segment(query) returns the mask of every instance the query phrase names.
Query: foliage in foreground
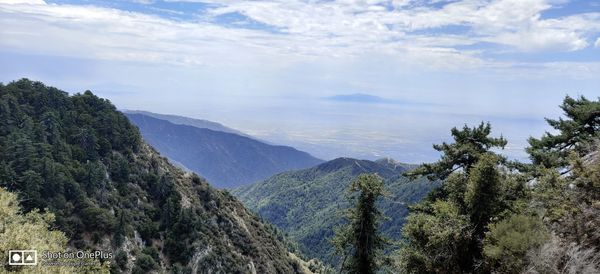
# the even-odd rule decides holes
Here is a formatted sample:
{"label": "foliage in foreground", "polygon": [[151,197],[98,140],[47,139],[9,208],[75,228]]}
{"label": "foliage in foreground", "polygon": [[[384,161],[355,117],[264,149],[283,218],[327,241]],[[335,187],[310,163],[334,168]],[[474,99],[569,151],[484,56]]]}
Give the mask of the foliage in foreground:
{"label": "foliage in foreground", "polygon": [[453,129],[452,133],[455,143],[433,146],[443,153],[440,161],[417,168],[411,175],[444,179],[442,187],[430,193],[428,197],[412,208],[403,232],[405,243],[398,253],[396,266],[399,272],[410,273],[597,273],[600,268],[600,233],[597,229],[600,225],[600,149],[598,145],[600,134],[600,102],[566,97],[561,108],[565,111],[566,119],[547,120],[552,127],[559,131],[555,134],[547,133],[539,139],[530,138],[528,151],[532,160],[532,164],[510,163],[493,151],[493,147],[503,147],[507,143],[501,138],[488,137],[491,132],[488,124],[473,128]]}
{"label": "foliage in foreground", "polygon": [[[50,273],[80,273],[84,272],[93,273],[109,273],[109,262],[102,263],[99,261],[89,261],[89,266],[76,268],[64,266],[45,267],[40,264],[33,266],[10,266],[6,263],[9,259],[7,250],[34,250],[43,251],[62,252],[67,250],[67,237],[60,231],[51,229],[54,218],[53,213],[40,213],[37,209],[26,214],[21,214],[21,209],[18,204],[17,195],[0,188],[0,251],[0,259],[4,268],[0,268],[0,272],[25,273],[37,273],[41,274]],[[38,253],[38,262],[40,262],[41,253]]]}

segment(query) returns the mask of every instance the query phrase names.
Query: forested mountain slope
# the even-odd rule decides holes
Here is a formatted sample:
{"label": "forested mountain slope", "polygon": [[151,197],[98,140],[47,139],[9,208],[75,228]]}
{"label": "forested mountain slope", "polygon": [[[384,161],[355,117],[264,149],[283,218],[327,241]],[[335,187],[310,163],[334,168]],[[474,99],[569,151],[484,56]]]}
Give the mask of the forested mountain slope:
{"label": "forested mountain slope", "polygon": [[138,126],[144,138],[162,154],[182,164],[186,167],[206,178],[217,187],[231,188],[265,179],[274,174],[285,171],[306,168],[323,162],[305,152],[299,151],[291,147],[269,145],[245,136],[186,125],[175,124],[167,121],[141,114],[127,114],[132,123]]}
{"label": "forested mountain slope", "polygon": [[299,262],[289,254],[274,232],[227,192],[214,189],[203,179],[174,167],[143,141],[136,127],[107,100],[99,98],[88,91],[70,96],[67,93],[40,83],[23,79],[6,85],[0,84],[0,187],[18,194],[22,208],[26,213],[35,209],[47,210],[55,215],[55,226],[66,235],[70,248],[108,250],[116,254],[110,262],[111,272],[140,273],[161,272],[210,273],[301,273]]}
{"label": "forested mountain slope", "polygon": [[336,259],[332,255],[333,247],[329,241],[333,234],[333,228],[341,222],[342,218],[341,212],[349,206],[344,195],[349,184],[361,174],[366,173],[376,173],[385,180],[386,187],[390,194],[380,205],[382,210],[390,219],[382,224],[381,228],[385,235],[395,239],[399,238],[401,227],[408,212],[406,205],[418,201],[437,185],[424,179],[410,181],[401,174],[415,166],[401,164],[389,159],[374,161],[360,160],[349,158],[338,158],[308,169],[280,173],[266,180],[251,185],[238,188],[232,191],[249,208],[258,212],[261,217],[267,220],[289,234],[290,238],[298,242],[300,250],[309,257],[315,257],[330,263],[335,263]]}

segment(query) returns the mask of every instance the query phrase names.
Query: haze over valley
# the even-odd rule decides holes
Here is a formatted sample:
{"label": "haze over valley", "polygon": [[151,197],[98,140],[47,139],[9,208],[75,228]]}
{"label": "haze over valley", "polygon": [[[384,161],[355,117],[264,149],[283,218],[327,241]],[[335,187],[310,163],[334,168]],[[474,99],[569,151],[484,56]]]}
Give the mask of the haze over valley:
{"label": "haze over valley", "polygon": [[[7,82],[24,77],[41,81],[73,93],[89,90],[109,99],[120,109],[142,110],[215,121],[269,142],[292,146],[325,160],[343,156],[370,159],[390,157],[403,162],[418,163],[435,160],[439,155],[431,150],[431,145],[447,139],[447,128],[488,121],[511,142],[504,153],[512,158],[524,160],[525,139],[544,132],[544,117],[560,115],[556,104],[566,95],[595,97],[600,83],[600,44],[598,8],[593,1],[563,1],[533,0],[512,2],[507,0],[481,1],[379,1],[349,4],[336,1],[314,5],[300,1],[285,3],[269,1],[255,3],[199,1],[73,1],[11,0],[0,2],[0,61],[9,65],[0,67],[0,81]],[[351,100],[343,99],[354,94],[363,94]],[[438,18],[442,19],[431,23],[426,18]]]}

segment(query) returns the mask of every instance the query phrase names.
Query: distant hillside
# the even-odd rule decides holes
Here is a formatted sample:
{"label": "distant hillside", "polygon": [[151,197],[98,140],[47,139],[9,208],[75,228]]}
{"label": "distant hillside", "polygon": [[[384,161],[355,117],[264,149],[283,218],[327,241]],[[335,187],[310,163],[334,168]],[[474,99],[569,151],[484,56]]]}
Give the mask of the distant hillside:
{"label": "distant hillside", "polygon": [[174,124],[183,125],[193,126],[199,128],[204,128],[212,130],[235,134],[255,139],[255,138],[242,132],[235,129],[230,128],[219,123],[202,119],[198,119],[187,117],[175,115],[167,114],[160,114],[146,111],[138,110],[124,110],[123,112],[126,114],[140,114],[163,120],[170,122]]}
{"label": "distant hillside", "polygon": [[349,183],[362,173],[376,173],[385,179],[387,188],[391,195],[387,200],[383,201],[380,205],[385,214],[391,219],[383,223],[381,228],[385,234],[394,239],[399,239],[402,225],[408,212],[404,204],[417,202],[436,186],[422,179],[411,182],[400,174],[415,166],[402,164],[389,159],[384,159],[376,161],[358,160],[349,158],[338,158],[308,169],[281,173],[261,182],[238,188],[232,191],[247,207],[258,212],[261,217],[267,220],[289,234],[290,238],[298,242],[303,253],[310,257],[315,257],[330,263],[335,263],[330,255],[333,249],[328,240],[333,234],[333,227],[341,222],[340,212],[348,206],[345,197],[345,192]]}
{"label": "distant hillside", "polygon": [[322,161],[306,153],[290,147],[269,145],[253,139],[235,134],[218,131],[186,125],[179,125],[163,120],[140,114],[126,114],[133,123],[138,126],[144,138],[161,153],[206,178],[217,187],[231,188],[258,181],[280,172],[305,168],[321,163]]}
{"label": "distant hillside", "polygon": [[[46,210],[56,215],[55,223],[50,219],[39,220],[44,228],[46,222],[52,222],[52,227],[64,232],[72,249],[113,251],[114,256],[110,261],[112,273],[300,273],[304,267],[293,254],[289,254],[273,229],[263,223],[228,192],[215,189],[198,176],[184,172],[170,164],[142,139],[138,130],[107,100],[96,97],[89,91],[71,96],[57,89],[24,79],[7,85],[0,84],[0,187],[17,194],[23,211]],[[22,231],[1,231],[0,243],[8,243],[10,235],[36,235],[35,226],[21,226]],[[8,249],[35,249],[44,247],[18,245]],[[4,263],[8,259],[3,249],[0,258]],[[0,205],[0,212],[6,213],[7,205]],[[7,266],[0,266],[0,273],[8,272]]]}

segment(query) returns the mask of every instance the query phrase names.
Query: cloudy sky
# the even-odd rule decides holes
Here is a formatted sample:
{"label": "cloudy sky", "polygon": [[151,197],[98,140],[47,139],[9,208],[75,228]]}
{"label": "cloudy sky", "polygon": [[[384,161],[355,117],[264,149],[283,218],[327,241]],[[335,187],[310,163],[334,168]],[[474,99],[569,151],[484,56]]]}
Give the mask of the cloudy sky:
{"label": "cloudy sky", "polygon": [[386,156],[413,163],[436,160],[431,144],[447,140],[450,127],[490,120],[496,134],[503,134],[510,142],[505,154],[522,160],[527,136],[538,136],[547,129],[542,118],[561,115],[557,106],[566,94],[600,97],[600,1],[566,0],[363,0],[312,1],[308,0],[266,0],[262,1],[214,0],[51,1],[31,0],[0,0],[0,81],[7,82],[24,77],[41,81],[73,93],[89,89],[124,109],[139,109],[213,120],[275,143],[290,144],[324,158],[350,156],[371,159]]}

